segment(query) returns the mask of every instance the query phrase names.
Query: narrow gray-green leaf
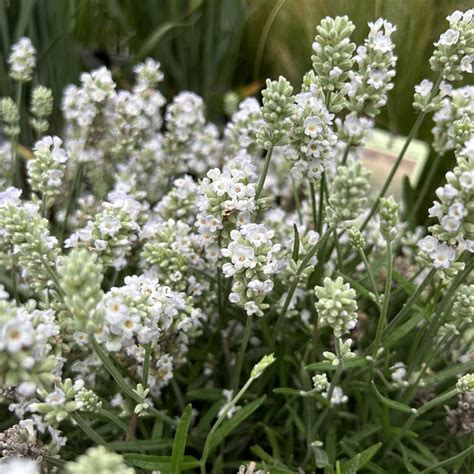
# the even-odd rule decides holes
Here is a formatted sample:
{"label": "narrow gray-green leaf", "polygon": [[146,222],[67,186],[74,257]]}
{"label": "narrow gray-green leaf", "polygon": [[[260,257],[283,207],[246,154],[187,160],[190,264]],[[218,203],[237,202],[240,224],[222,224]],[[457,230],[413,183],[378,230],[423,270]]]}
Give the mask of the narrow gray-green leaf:
{"label": "narrow gray-green leaf", "polygon": [[185,447],[186,447],[187,436],[192,414],[192,405],[188,404],[185,409],[181,418],[178,424],[174,440],[172,452],[172,474],[180,474],[183,467]]}

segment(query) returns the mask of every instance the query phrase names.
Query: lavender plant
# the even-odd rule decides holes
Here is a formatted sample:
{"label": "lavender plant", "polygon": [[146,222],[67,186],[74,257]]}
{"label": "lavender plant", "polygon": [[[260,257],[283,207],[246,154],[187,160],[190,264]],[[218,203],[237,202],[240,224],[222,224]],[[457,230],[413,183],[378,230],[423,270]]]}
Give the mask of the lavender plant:
{"label": "lavender plant", "polygon": [[[256,98],[226,100],[229,122],[221,128],[207,120],[204,99],[185,90],[167,102],[158,88],[164,77],[158,62],[150,58],[134,67],[135,81],[122,91],[106,67],[81,75],[79,86],[68,86],[61,101],[65,124],[61,137],[46,136],[53,98],[50,90],[40,85],[32,90],[29,120],[21,120],[18,103],[10,97],[1,98],[0,193],[0,473],[66,473],[217,472],[262,473],[323,472],[330,473],[472,472],[474,416],[474,277],[474,109],[472,89],[456,83],[471,73],[474,50],[474,10],[452,13],[430,61],[435,76],[414,88],[414,126],[382,188],[373,196],[359,151],[395,83],[394,26],[382,19],[369,23],[369,36],[359,47],[350,39],[355,26],[347,17],[325,18],[316,29],[311,69],[297,92],[285,78],[267,82],[261,106]],[[414,233],[402,218],[404,205],[385,193],[423,119],[433,115],[433,148],[440,154],[453,150],[456,160],[428,213],[432,224]],[[12,48],[8,73],[21,97],[21,86],[34,78],[35,48],[24,37]],[[37,136],[30,153],[17,154],[21,128],[29,123]]]}

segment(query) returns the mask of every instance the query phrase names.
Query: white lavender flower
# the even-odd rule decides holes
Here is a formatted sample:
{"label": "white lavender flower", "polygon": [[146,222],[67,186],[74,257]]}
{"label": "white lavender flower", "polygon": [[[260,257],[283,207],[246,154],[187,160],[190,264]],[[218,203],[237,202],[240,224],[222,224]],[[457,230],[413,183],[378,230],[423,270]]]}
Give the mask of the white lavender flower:
{"label": "white lavender flower", "polygon": [[295,96],[294,113],[292,117],[293,127],[290,133],[290,145],[285,147],[285,156],[293,162],[292,174],[298,179],[302,177],[312,179],[319,179],[324,171],[330,164],[334,157],[334,147],[337,141],[337,137],[332,128],[334,115],[329,113],[324,103],[318,96],[316,91],[301,93]]}
{"label": "white lavender flower", "polygon": [[265,296],[273,290],[273,283],[271,276],[279,269],[275,256],[280,250],[280,245],[271,243],[274,233],[261,224],[246,224],[241,226],[239,230],[233,230],[230,235],[231,241],[226,248],[222,248],[222,255],[230,260],[225,263],[222,268],[226,278],[233,277],[233,282],[229,296],[229,301],[243,308],[248,316],[254,315],[263,316],[263,311],[269,307],[264,302]]}
{"label": "white lavender flower", "polygon": [[26,37],[22,37],[12,46],[10,55],[8,59],[9,69],[9,74],[12,79],[19,82],[27,82],[31,81],[34,69],[36,65],[36,51],[32,44],[30,39]]}
{"label": "white lavender flower", "polygon": [[231,119],[226,126],[224,133],[226,150],[230,154],[235,153],[242,149],[251,154],[257,154],[259,149],[256,140],[257,134],[260,130],[264,122],[261,113],[260,103],[254,98],[246,98],[240,103],[237,111],[232,115]]}
{"label": "white lavender flower", "polygon": [[356,292],[350,287],[349,283],[344,283],[342,277],[337,277],[335,281],[327,277],[323,281],[323,287],[316,286],[314,290],[318,300],[315,304],[321,323],[332,328],[336,337],[340,336],[347,333],[355,327],[358,318],[357,311]]}
{"label": "white lavender flower", "polygon": [[8,137],[12,138],[17,137],[20,133],[20,117],[18,108],[15,102],[9,97],[4,97],[0,99],[0,118],[4,125],[3,130],[4,134]]}
{"label": "white lavender flower", "polygon": [[291,126],[290,117],[292,113],[292,99],[293,87],[284,77],[280,76],[278,81],[273,81],[267,80],[267,87],[262,92],[262,100],[263,104],[261,109],[264,125],[257,135],[257,141],[262,147],[267,149],[273,146],[282,144],[288,140],[287,133]]}
{"label": "white lavender flower", "polygon": [[36,143],[34,149],[33,158],[27,162],[28,180],[33,191],[37,193],[41,203],[43,213],[52,206],[61,194],[61,186],[63,183],[68,157],[65,150],[62,147],[62,140],[58,137],[47,136]]}
{"label": "white lavender flower", "polygon": [[108,451],[105,447],[101,446],[89,448],[84,455],[83,454],[77,457],[75,461],[68,462],[65,466],[65,474],[98,474],[108,472],[112,472],[116,474],[135,474],[135,470],[131,467],[128,467],[123,457],[116,453]]}
{"label": "white lavender flower", "polygon": [[348,107],[350,111],[355,111],[360,115],[366,115],[370,117],[378,116],[381,108],[387,103],[387,92],[393,88],[392,80],[395,74],[396,57],[393,53],[394,45],[391,38],[392,34],[397,28],[386,20],[381,18],[374,22],[369,22],[370,33],[362,46],[357,47],[357,53],[354,59],[358,66],[358,71],[349,71],[350,82],[346,84],[343,91],[348,97]]}
{"label": "white lavender flower", "polygon": [[473,20],[474,12],[473,8],[464,12],[456,11],[447,17],[449,24],[449,29],[442,33],[438,41],[434,43],[435,51],[430,59],[430,63],[433,70],[440,72],[445,80],[452,81],[460,80],[464,72],[472,73],[472,64],[474,61],[474,24]]}
{"label": "white lavender flower", "polygon": [[367,196],[369,188],[369,180],[371,173],[360,162],[350,159],[346,165],[337,167],[337,173],[332,183],[333,191],[329,198],[328,221],[336,225],[346,226],[351,225],[353,220],[357,219],[361,214],[367,202]]}
{"label": "white lavender flower", "polygon": [[466,114],[474,122],[474,86],[466,86],[460,88],[454,89],[450,92],[449,96],[444,100],[441,108],[434,114],[433,119],[435,125],[432,130],[433,136],[433,147],[439,154],[443,154],[450,150],[453,150],[456,146],[460,147],[455,136],[454,124],[457,120],[462,119]]}
{"label": "white lavender flower", "polygon": [[53,98],[51,89],[43,86],[37,86],[32,90],[30,110],[32,116],[30,119],[30,123],[33,129],[40,135],[47,131],[49,127],[47,119],[51,114],[53,110]]}
{"label": "white lavender flower", "polygon": [[148,58],[142,63],[140,63],[134,66],[133,71],[137,77],[137,84],[140,88],[149,89],[153,89],[157,86],[159,82],[163,81],[164,75],[160,68],[161,68],[161,64],[157,61],[152,58]]}
{"label": "white lavender flower", "polygon": [[36,388],[44,385],[48,386],[54,378],[53,369],[57,366],[57,361],[53,353],[53,338],[59,334],[59,327],[55,321],[54,312],[50,310],[43,311],[37,310],[29,311],[24,307],[17,307],[13,303],[2,300],[0,304],[0,382],[4,389],[15,388],[24,396],[34,394]]}

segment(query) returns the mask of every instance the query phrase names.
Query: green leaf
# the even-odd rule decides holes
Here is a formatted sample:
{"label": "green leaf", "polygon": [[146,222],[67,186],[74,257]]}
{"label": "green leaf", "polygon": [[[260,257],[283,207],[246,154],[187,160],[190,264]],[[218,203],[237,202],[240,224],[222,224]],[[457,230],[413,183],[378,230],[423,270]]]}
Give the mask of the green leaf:
{"label": "green leaf", "polygon": [[299,258],[299,250],[300,242],[298,229],[295,223],[293,224],[294,230],[294,245],[292,255],[292,259],[295,263],[298,262]]}
{"label": "green leaf", "polygon": [[329,463],[329,460],[327,454],[324,450],[320,448],[314,447],[313,450],[315,457],[316,468],[322,468],[326,467]]}
{"label": "green leaf", "polygon": [[256,410],[262,405],[266,398],[266,395],[263,396],[245,406],[241,408],[228,420],[222,424],[214,434],[210,442],[209,453],[213,451],[216,447],[220,445],[225,438],[227,436],[248,417]]}
{"label": "green leaf", "polygon": [[117,451],[128,450],[128,451],[135,450],[141,450],[150,451],[164,449],[169,448],[173,446],[173,439],[162,439],[160,440],[148,440],[126,441],[117,441],[109,443],[109,446],[113,449]]}
{"label": "green leaf", "polygon": [[[308,370],[327,371],[336,370],[337,366],[333,365],[329,362],[323,361],[325,362],[319,362],[310,364],[305,367]],[[360,367],[368,364],[367,358],[362,357],[350,359],[344,361],[344,368],[351,368]]]}
{"label": "green leaf", "polygon": [[[353,457],[352,459],[343,463],[341,467],[342,468],[342,472],[348,474],[348,473],[357,472],[357,469],[360,469],[364,467],[368,464],[378,451],[383,444],[379,442],[371,446],[362,452]],[[357,460],[356,469],[355,471],[352,471],[350,467],[354,465],[355,460]]]}
{"label": "green leaf", "polygon": [[178,424],[174,440],[172,452],[172,474],[180,474],[182,470],[185,449],[187,438],[188,431],[191,419],[192,413],[192,405],[188,404],[185,409],[181,418]]}
{"label": "green leaf", "polygon": [[377,397],[382,404],[394,410],[406,413],[413,414],[414,412],[412,408],[405,404],[388,398],[382,395],[378,390],[373,380],[371,385],[374,392]]}
{"label": "green leaf", "polygon": [[358,454],[350,460],[341,465],[341,474],[356,474],[358,470],[359,466],[360,458],[360,454]]}
{"label": "green leaf", "polygon": [[[172,474],[172,463],[171,456],[159,456],[134,453],[124,453],[123,456],[130,464],[141,469],[152,470],[160,470],[162,474]],[[197,468],[200,464],[198,460],[192,456],[184,456],[183,460],[182,469],[187,470]]]}

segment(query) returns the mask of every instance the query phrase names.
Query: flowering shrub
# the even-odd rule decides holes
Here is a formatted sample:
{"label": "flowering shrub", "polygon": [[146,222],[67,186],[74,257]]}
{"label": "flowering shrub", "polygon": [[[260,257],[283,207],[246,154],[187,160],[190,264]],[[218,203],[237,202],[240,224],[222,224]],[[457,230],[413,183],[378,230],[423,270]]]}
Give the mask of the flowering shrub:
{"label": "flowering shrub", "polygon": [[130,473],[187,471],[257,473],[326,472],[472,472],[474,419],[474,275],[474,107],[472,87],[455,84],[471,71],[474,58],[474,10],[448,16],[449,27],[436,43],[431,63],[435,78],[416,85],[414,96],[415,119],[406,146],[428,115],[434,120],[433,147],[440,155],[452,150],[456,160],[428,213],[433,223],[426,229],[411,226],[409,209],[385,194],[408,146],[402,150],[378,195],[370,194],[369,173],[360,160],[360,149],[394,85],[396,59],[392,40],[397,28],[382,18],[370,24],[368,37],[359,47],[350,40],[355,27],[347,17],[325,18],[317,28],[311,68],[296,91],[285,78],[267,82],[261,105],[252,97],[237,104],[234,94],[225,100],[230,119],[223,129],[207,121],[204,101],[192,92],[180,92],[168,104],[157,88],[164,75],[152,58],[134,67],[135,83],[121,91],[106,67],[81,75],[80,84],[67,87],[61,104],[65,122],[61,138],[47,135],[52,107],[52,92],[42,85],[29,90],[36,63],[36,50],[26,37],[13,46],[8,64],[18,95],[31,91],[29,124],[37,139],[27,157],[17,151],[25,136],[17,102],[7,96],[0,100],[0,116],[4,139],[0,146],[0,405],[2,412],[0,443],[0,472]]}

